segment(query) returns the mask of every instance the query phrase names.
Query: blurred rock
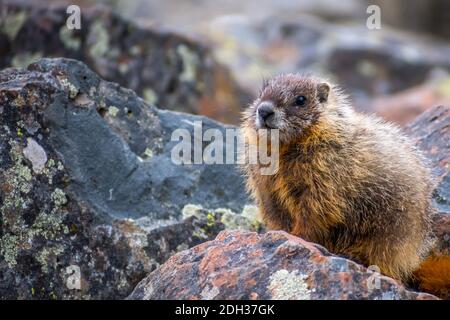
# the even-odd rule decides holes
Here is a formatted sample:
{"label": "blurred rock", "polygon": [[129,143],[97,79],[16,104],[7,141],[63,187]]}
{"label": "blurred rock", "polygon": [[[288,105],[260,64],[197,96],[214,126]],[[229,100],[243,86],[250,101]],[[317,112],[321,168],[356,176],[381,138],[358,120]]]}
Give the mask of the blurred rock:
{"label": "blurred rock", "polygon": [[450,102],[450,76],[444,77],[428,81],[424,84],[387,96],[381,96],[373,99],[368,109],[374,111],[385,119],[404,126],[408,124],[419,115],[430,108]]}
{"label": "blurred rock", "polygon": [[[146,103],[132,91],[101,79],[81,62],[64,59],[43,59],[24,69],[9,68],[0,72],[0,299],[122,298],[128,295],[137,282],[173,253],[213,238],[221,230],[234,224],[252,230],[259,230],[260,226],[251,214],[239,215],[248,201],[241,177],[234,165],[175,165],[171,160],[171,150],[179,141],[170,141],[174,129],[183,128],[192,135],[194,121],[202,121],[204,130],[212,128],[222,131],[229,127],[203,117],[160,110]],[[78,271],[81,277],[80,289],[73,289]],[[202,204],[206,209],[194,206],[188,204]],[[252,212],[246,207],[245,212]]]}
{"label": "blurred rock", "polygon": [[226,68],[216,62],[208,48],[199,42],[178,34],[166,31],[160,28],[140,27],[131,22],[125,20],[106,7],[82,8],[81,30],[69,30],[66,26],[66,6],[51,6],[40,4],[19,4],[10,2],[0,5],[0,13],[4,18],[0,25],[0,68],[11,66],[20,67],[42,57],[66,57],[83,61],[102,77],[107,80],[116,82],[135,91],[149,102],[162,108],[205,115],[227,123],[237,123],[241,109],[248,103],[248,96],[237,85]]}
{"label": "blurred rock", "polygon": [[450,44],[406,33],[401,33],[383,26],[382,30],[367,30],[364,17],[356,24],[328,23],[316,17],[299,14],[272,16],[258,20],[244,15],[233,15],[220,17],[211,22],[211,27],[203,30],[210,30],[207,34],[213,44],[215,54],[219,61],[231,67],[234,75],[245,88],[256,93],[264,77],[269,77],[282,72],[312,72],[328,76],[344,88],[351,96],[358,108],[368,110],[368,104],[373,97],[396,93],[422,84],[435,69],[450,70]]}
{"label": "blurred rock", "polygon": [[445,254],[450,254],[450,142],[450,106],[439,106],[428,110],[415,119],[406,129],[409,134],[415,139],[417,144],[434,165],[434,173],[436,176],[436,188],[434,194],[434,203],[437,213],[435,217],[433,227],[437,240],[437,250]]}
{"label": "blurred rock", "polygon": [[393,1],[389,0],[368,0],[367,3],[372,4],[379,5],[382,13],[382,18],[385,23],[393,26],[402,28],[406,30],[422,33],[427,33],[434,36],[439,36],[447,40],[450,36],[450,21],[449,17],[450,7],[450,2],[446,0],[429,0],[425,1],[421,0],[397,0]]}
{"label": "blurred rock", "polygon": [[139,283],[128,299],[150,300],[155,299],[249,299],[253,300],[268,299],[298,300],[341,299],[345,300],[358,299],[436,299],[433,295],[409,291],[393,279],[374,273],[366,268],[349,260],[332,255],[324,248],[281,231],[273,231],[260,235],[251,232],[237,231],[223,231],[213,240],[177,254]]}
{"label": "blurred rock", "polygon": [[424,151],[426,156],[434,165],[434,172],[436,176],[436,183],[437,185],[434,196],[435,204],[438,211],[443,213],[450,214],[450,106],[438,106],[425,112],[415,119],[407,128],[407,133],[415,139],[419,148]]}

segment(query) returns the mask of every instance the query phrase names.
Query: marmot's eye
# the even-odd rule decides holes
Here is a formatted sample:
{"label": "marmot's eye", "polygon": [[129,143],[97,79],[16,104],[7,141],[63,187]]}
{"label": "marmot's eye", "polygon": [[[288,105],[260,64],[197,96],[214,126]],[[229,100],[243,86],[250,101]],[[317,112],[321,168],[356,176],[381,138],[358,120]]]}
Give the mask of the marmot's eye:
{"label": "marmot's eye", "polygon": [[306,98],[305,96],[297,96],[295,99],[295,105],[297,106],[301,106],[305,104],[307,99]]}

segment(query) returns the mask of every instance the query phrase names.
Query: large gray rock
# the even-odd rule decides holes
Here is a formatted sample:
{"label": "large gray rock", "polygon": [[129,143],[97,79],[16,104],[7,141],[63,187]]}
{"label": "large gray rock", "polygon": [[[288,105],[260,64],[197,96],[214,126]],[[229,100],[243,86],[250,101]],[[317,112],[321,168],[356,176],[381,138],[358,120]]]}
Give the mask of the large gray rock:
{"label": "large gray rock", "polygon": [[157,105],[161,108],[206,115],[218,120],[230,123],[236,123],[243,107],[248,101],[247,95],[238,87],[226,68],[218,64],[207,47],[200,42],[182,35],[155,27],[143,27],[126,20],[105,6],[90,7],[81,7],[81,30],[69,30],[65,24],[69,16],[66,12],[67,6],[50,6],[38,3],[26,4],[13,1],[1,1],[0,6],[0,13],[3,17],[0,26],[0,68],[24,66],[41,57],[63,57],[81,60],[102,77],[107,80],[116,82],[135,91],[149,102]]}
{"label": "large gray rock", "polygon": [[[0,76],[0,298],[120,298],[126,296],[140,279],[173,253],[212,238],[231,220],[237,220],[229,210],[240,212],[248,201],[241,178],[234,165],[175,165],[171,160],[171,149],[179,141],[171,141],[171,132],[180,127],[192,132],[194,121],[202,121],[204,129],[213,128],[223,131],[228,127],[207,118],[161,110],[147,104],[132,91],[101,79],[81,62],[63,59],[43,59],[24,69],[4,69]],[[72,290],[67,287],[68,276],[65,271],[71,264],[81,268],[81,290]],[[189,203],[200,204],[212,210],[186,210]],[[228,208],[224,214],[218,207]]]}

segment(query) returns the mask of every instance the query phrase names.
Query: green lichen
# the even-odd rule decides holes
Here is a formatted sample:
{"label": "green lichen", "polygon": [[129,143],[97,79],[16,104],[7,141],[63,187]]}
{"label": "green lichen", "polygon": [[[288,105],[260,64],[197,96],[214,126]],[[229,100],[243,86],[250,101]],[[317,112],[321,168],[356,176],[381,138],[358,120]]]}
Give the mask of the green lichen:
{"label": "green lichen", "polygon": [[244,217],[251,223],[254,228],[258,230],[261,229],[263,224],[257,206],[253,205],[245,205],[241,214]]}
{"label": "green lichen", "polygon": [[109,43],[110,41],[108,32],[101,21],[95,21],[91,27],[90,34],[89,36],[92,40],[92,44],[89,49],[89,54],[94,58],[99,58],[104,57],[109,50]]}
{"label": "green lichen", "polygon": [[153,157],[153,153],[152,149],[148,148],[146,148],[143,154],[144,156],[144,158],[149,159]]}
{"label": "green lichen", "polygon": [[64,25],[60,30],[59,33],[59,37],[61,41],[67,49],[74,50],[79,50],[80,46],[81,46],[81,42],[80,38],[75,35],[74,30],[71,30]]}
{"label": "green lichen", "polygon": [[63,165],[59,160],[57,164],[55,161],[55,160],[50,158],[47,162],[45,167],[42,172],[47,178],[48,180],[48,182],[51,186],[53,183],[53,178],[57,173],[59,171],[65,170]]}
{"label": "green lichen", "polygon": [[180,56],[183,64],[183,71],[180,76],[180,81],[190,82],[194,82],[196,78],[197,67],[199,63],[199,58],[195,52],[185,45],[182,44],[177,47],[177,52]]}
{"label": "green lichen", "polygon": [[[16,259],[20,250],[27,250],[31,247],[36,236],[51,240],[57,239],[62,233],[67,234],[69,231],[67,227],[63,222],[63,217],[60,212],[63,206],[67,203],[67,199],[64,193],[61,189],[57,188],[52,192],[51,196],[53,208],[39,212],[31,226],[27,225],[22,218],[23,211],[27,209],[34,200],[34,195],[29,192],[32,190],[34,180],[31,169],[25,164],[24,157],[19,144],[13,140],[8,141],[11,147],[9,155],[12,163],[10,168],[1,173],[2,183],[7,186],[8,191],[3,194],[4,200],[0,208],[1,219],[3,224],[4,234],[0,240],[0,254],[11,269],[17,265]],[[46,163],[46,169],[51,168],[56,171],[54,159]],[[56,257],[61,251],[47,249],[49,254]],[[39,261],[48,261],[48,256],[44,251]]]}
{"label": "green lichen", "polygon": [[191,204],[187,204],[183,207],[182,212],[182,217],[185,219],[190,218],[188,217],[194,216],[200,218],[202,217],[202,210],[204,210],[202,206],[201,205]]}
{"label": "green lichen", "polygon": [[63,247],[60,245],[58,246],[50,247],[46,247],[41,250],[36,256],[36,260],[40,263],[42,272],[47,273],[48,273],[50,265],[54,265],[55,263],[56,257],[60,255],[64,251]]}
{"label": "green lichen", "polygon": [[[208,229],[220,223],[224,225],[226,229],[230,229],[247,230],[259,232],[262,228],[262,224],[258,216],[258,209],[254,206],[245,206],[242,214],[238,214],[227,208],[219,208],[215,210],[206,210],[201,205],[191,204],[186,204],[182,210],[182,217],[186,219],[193,216],[201,220],[206,220],[206,225]],[[201,230],[206,234],[208,230]]]}
{"label": "green lichen", "polygon": [[58,234],[62,232],[66,235],[69,231],[68,228],[63,224],[63,220],[61,215],[54,209],[50,215],[44,212],[40,213],[36,219],[35,223],[33,225],[30,229],[29,236],[41,235],[46,239],[50,239],[55,238]]}
{"label": "green lichen", "polygon": [[64,170],[64,166],[61,161],[58,161],[57,166],[57,170],[59,171],[63,171]]}
{"label": "green lichen", "polygon": [[145,88],[143,92],[143,94],[144,100],[150,104],[154,105],[157,104],[158,98],[156,93],[150,88]]}
{"label": "green lichen", "polygon": [[68,95],[70,99],[74,99],[78,94],[79,91],[77,87],[73,84],[69,82],[67,78],[60,76],[57,77],[60,83],[64,88],[64,89],[68,91]]}
{"label": "green lichen", "polygon": [[49,159],[47,163],[47,167],[50,168],[54,167],[55,165],[55,160],[53,159]]}
{"label": "green lichen", "polygon": [[311,291],[308,287],[308,285],[305,280],[309,277],[304,274],[302,274],[297,270],[290,272],[284,269],[281,269],[272,274],[270,278],[270,282],[267,289],[271,292],[272,299],[277,300],[311,300]]}
{"label": "green lichen", "polygon": [[214,226],[216,223],[216,219],[215,215],[211,212],[208,212],[208,213],[206,217],[207,222],[207,226],[210,227]]}
{"label": "green lichen", "polygon": [[40,52],[22,52],[24,53],[19,53],[14,56],[11,61],[11,66],[18,68],[22,68],[27,66],[33,62],[37,61],[38,60],[43,57],[42,53]]}
{"label": "green lichen", "polygon": [[110,106],[108,109],[108,114],[113,117],[116,117],[120,110],[116,107],[114,106]]}
{"label": "green lichen", "polygon": [[250,209],[245,209],[245,214],[237,214],[229,209],[224,208],[220,208],[214,211],[222,215],[220,221],[224,224],[226,229],[248,230],[253,231],[259,231],[261,227],[261,223],[254,217],[249,214]]}
{"label": "green lichen", "polygon": [[0,240],[0,253],[3,257],[5,261],[8,265],[11,268],[16,267],[17,263],[16,259],[18,255],[18,250],[19,242],[18,237],[14,235],[10,235],[6,234]]}
{"label": "green lichen", "polygon": [[33,178],[30,168],[24,164],[24,159],[18,145],[14,140],[10,140],[9,143],[11,147],[10,156],[13,163],[12,167],[8,169],[4,172],[4,183],[9,186],[10,192],[6,193],[5,192],[3,204],[0,208],[0,213],[4,215],[7,211],[14,211],[23,208],[27,202],[22,196],[22,194],[26,194],[30,192],[32,186],[31,182]]}
{"label": "green lichen", "polygon": [[55,207],[59,208],[67,203],[67,199],[65,194],[61,189],[57,188],[56,188],[51,195],[51,198],[55,205]]}
{"label": "green lichen", "polygon": [[198,229],[193,231],[192,236],[200,239],[208,239],[208,235],[205,232],[205,231],[200,228]]}
{"label": "green lichen", "polygon": [[17,13],[11,13],[7,14],[4,18],[3,16],[0,25],[0,29],[3,33],[7,35],[11,41],[15,41],[14,40],[18,33],[21,29],[27,17],[25,11],[21,11]]}
{"label": "green lichen", "polygon": [[[61,233],[68,234],[69,231],[66,225],[63,224],[62,216],[54,208],[50,214],[42,212],[37,216],[35,221],[31,227],[23,228],[23,222],[21,229],[17,231],[17,235],[5,235],[0,241],[0,253],[11,268],[17,265],[16,259],[20,249],[26,249],[30,247],[35,237],[38,236],[42,237],[48,240],[56,239]],[[40,262],[44,272],[48,269],[49,256],[56,257],[63,252],[63,247],[45,248],[38,256],[37,260]]]}

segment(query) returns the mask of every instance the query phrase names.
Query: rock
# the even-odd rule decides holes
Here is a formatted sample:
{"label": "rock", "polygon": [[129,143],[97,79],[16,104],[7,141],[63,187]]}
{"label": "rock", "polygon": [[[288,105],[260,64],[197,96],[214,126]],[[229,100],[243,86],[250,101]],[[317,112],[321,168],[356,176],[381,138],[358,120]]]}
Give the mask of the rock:
{"label": "rock", "polygon": [[[0,72],[0,299],[125,298],[140,280],[173,253],[213,238],[230,220],[256,231],[260,226],[250,218],[232,217],[231,211],[240,213],[248,202],[240,174],[233,165],[175,165],[171,159],[171,150],[180,140],[170,141],[174,129],[183,128],[192,134],[194,122],[201,121],[204,129],[212,128],[222,131],[232,128],[203,117],[157,109],[143,101],[132,91],[101,79],[81,62],[65,59],[42,59],[25,69],[8,68]],[[206,209],[195,207],[191,216],[183,215],[183,208],[190,204],[202,204]]]}
{"label": "rock", "polygon": [[281,231],[272,231],[260,235],[254,232],[236,231],[223,231],[215,239],[174,255],[163,265],[144,279],[127,299],[140,299],[144,300],[157,299],[291,299],[299,300],[334,299],[436,299],[433,295],[409,291],[393,279],[375,273],[349,260],[331,255],[327,250],[322,247]]}
{"label": "rock", "polygon": [[424,151],[426,155],[434,165],[434,173],[436,177],[436,188],[434,194],[434,206],[437,212],[433,225],[437,241],[436,248],[442,253],[450,255],[450,142],[450,106],[439,106],[428,110],[415,119],[407,128],[407,132],[415,139],[418,146]]}
{"label": "rock", "polygon": [[438,106],[425,112],[415,119],[407,128],[407,132],[411,137],[415,139],[416,143],[433,165],[436,178],[436,187],[434,195],[435,206],[439,212],[450,214],[450,123],[450,106]]}
{"label": "rock", "polygon": [[229,66],[241,85],[256,93],[260,86],[262,77],[269,77],[282,72],[311,72],[329,77],[341,86],[348,92],[358,108],[366,110],[371,99],[381,95],[389,95],[420,85],[427,80],[431,73],[437,69],[450,70],[450,47],[448,43],[390,29],[370,30],[365,26],[365,17],[354,24],[328,23],[321,19],[296,12],[292,14],[280,14],[258,19],[246,15],[220,17],[211,23],[212,28],[205,28],[214,45],[214,52],[220,62]]}
{"label": "rock", "polygon": [[160,28],[138,26],[122,18],[106,7],[82,8],[81,15],[81,30],[69,30],[66,25],[67,17],[66,6],[52,6],[9,2],[2,4],[0,10],[7,21],[4,26],[0,26],[0,68],[26,66],[31,62],[42,57],[66,57],[83,61],[94,71],[107,80],[116,82],[135,91],[149,102],[162,108],[205,115],[229,123],[237,123],[242,109],[249,101],[248,95],[238,87],[227,69],[216,62],[208,48],[200,42]]}
{"label": "rock", "polygon": [[440,212],[442,213],[438,213],[434,216],[433,223],[433,231],[437,240],[436,243],[436,250],[437,254],[441,254],[450,255],[450,216],[448,213],[444,213]]}
{"label": "rock", "polygon": [[373,111],[385,119],[404,126],[408,124],[419,115],[428,109],[446,103],[450,98],[450,76],[446,76],[437,78],[424,84],[390,95],[377,97],[373,99],[368,109]]}

